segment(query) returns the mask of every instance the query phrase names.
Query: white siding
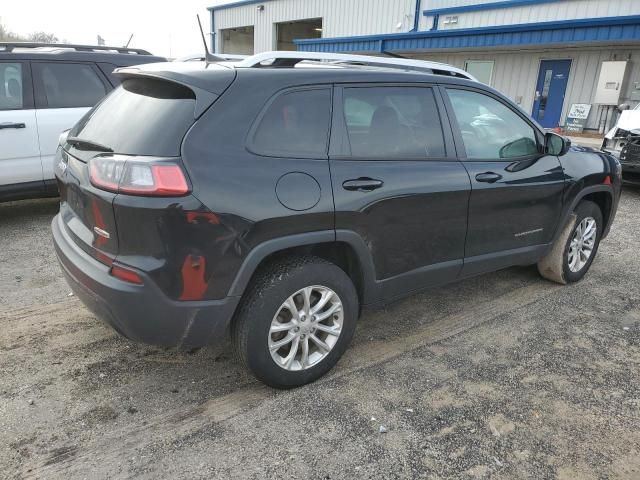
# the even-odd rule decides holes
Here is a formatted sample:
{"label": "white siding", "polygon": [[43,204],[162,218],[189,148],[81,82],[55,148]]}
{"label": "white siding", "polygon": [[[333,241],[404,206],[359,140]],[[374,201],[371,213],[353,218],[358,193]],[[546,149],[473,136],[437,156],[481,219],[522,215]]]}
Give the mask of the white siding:
{"label": "white siding", "polygon": [[499,1],[497,0],[423,0],[423,9],[436,9],[454,7],[485,3],[487,3],[490,1]]}
{"label": "white siding", "polygon": [[[636,15],[640,14],[640,0],[562,0],[561,1],[536,5],[457,13],[440,15],[438,30],[445,30],[459,28],[473,28],[490,26],[542,22],[588,18]],[[447,16],[458,16],[458,23],[451,25],[445,25],[444,21]],[[433,17],[428,17],[421,22],[421,29],[431,28]],[[457,2],[453,0],[438,2],[444,6],[457,6]],[[434,0],[430,0],[428,9],[434,8]],[[481,3],[466,0],[461,4]]]}
{"label": "white siding", "polygon": [[[516,102],[528,113],[531,114],[534,101],[534,97],[540,61],[546,59],[572,59],[572,64],[561,119],[563,124],[569,106],[574,103],[592,103],[602,62],[609,60],[630,60],[623,86],[622,100],[631,102],[630,97],[634,82],[640,81],[640,48],[630,49],[619,48],[587,49],[567,49],[560,50],[503,52],[489,53],[444,53],[416,55],[413,57],[447,63],[464,69],[466,60],[494,60],[493,87]],[[597,128],[598,107],[594,105],[589,116],[587,128]]]}
{"label": "white siding", "polygon": [[[253,25],[255,26],[255,53],[275,49],[275,23],[313,18],[323,18],[323,37],[332,37],[401,32],[406,32],[412,29],[414,20],[415,0],[274,0],[263,3],[240,6],[215,12],[215,26],[216,32],[222,29]],[[217,39],[216,51],[219,51],[219,35],[216,35]],[[264,5],[264,11],[258,11],[258,5]]]}

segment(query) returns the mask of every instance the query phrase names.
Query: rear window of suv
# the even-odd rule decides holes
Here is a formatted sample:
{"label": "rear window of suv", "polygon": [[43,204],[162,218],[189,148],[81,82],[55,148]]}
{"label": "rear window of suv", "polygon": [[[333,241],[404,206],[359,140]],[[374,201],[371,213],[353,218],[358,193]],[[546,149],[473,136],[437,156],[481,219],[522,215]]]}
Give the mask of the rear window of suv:
{"label": "rear window of suv", "polygon": [[179,156],[183,137],[194,122],[195,96],[192,90],[176,83],[153,79],[127,79],[101,102],[98,106],[83,117],[70,133],[70,135],[101,144],[110,148],[116,153],[131,155],[170,156]]}

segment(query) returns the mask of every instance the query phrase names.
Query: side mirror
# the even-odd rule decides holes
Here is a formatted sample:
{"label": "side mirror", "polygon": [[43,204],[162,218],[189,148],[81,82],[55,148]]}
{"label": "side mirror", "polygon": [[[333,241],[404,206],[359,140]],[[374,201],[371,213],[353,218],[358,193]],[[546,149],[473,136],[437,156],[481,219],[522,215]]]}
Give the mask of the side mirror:
{"label": "side mirror", "polygon": [[571,140],[565,137],[558,135],[554,133],[549,132],[545,134],[546,149],[547,153],[551,155],[561,156],[566,154],[569,150],[571,146]]}

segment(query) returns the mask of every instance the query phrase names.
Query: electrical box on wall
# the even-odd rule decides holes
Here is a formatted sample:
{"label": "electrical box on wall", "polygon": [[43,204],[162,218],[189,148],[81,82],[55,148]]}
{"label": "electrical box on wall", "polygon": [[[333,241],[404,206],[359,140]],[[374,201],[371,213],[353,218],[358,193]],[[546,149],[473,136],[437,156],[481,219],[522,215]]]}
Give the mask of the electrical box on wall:
{"label": "electrical box on wall", "polygon": [[628,61],[606,61],[602,63],[595,96],[594,103],[604,105],[618,105],[621,97],[623,83]]}
{"label": "electrical box on wall", "polygon": [[640,82],[634,82],[633,87],[630,98],[633,101],[640,101]]}

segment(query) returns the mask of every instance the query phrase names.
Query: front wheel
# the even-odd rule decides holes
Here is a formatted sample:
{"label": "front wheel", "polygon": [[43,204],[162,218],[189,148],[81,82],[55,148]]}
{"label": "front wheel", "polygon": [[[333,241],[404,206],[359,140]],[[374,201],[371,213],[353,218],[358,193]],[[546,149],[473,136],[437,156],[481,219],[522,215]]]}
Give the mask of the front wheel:
{"label": "front wheel", "polygon": [[290,388],[303,385],[321,377],[335,365],[346,349],[354,333],[358,310],[358,298],[353,284],[344,271],[337,266],[317,257],[308,256],[294,258],[272,265],[259,274],[252,284],[232,327],[232,337],[237,356],[252,372],[258,379],[271,386],[279,388]]}
{"label": "front wheel", "polygon": [[597,253],[603,229],[603,218],[600,209],[595,203],[588,201],[583,201],[578,206],[553,246],[551,251],[538,264],[538,270],[543,277],[561,284],[573,283],[582,279],[589,269]]}

